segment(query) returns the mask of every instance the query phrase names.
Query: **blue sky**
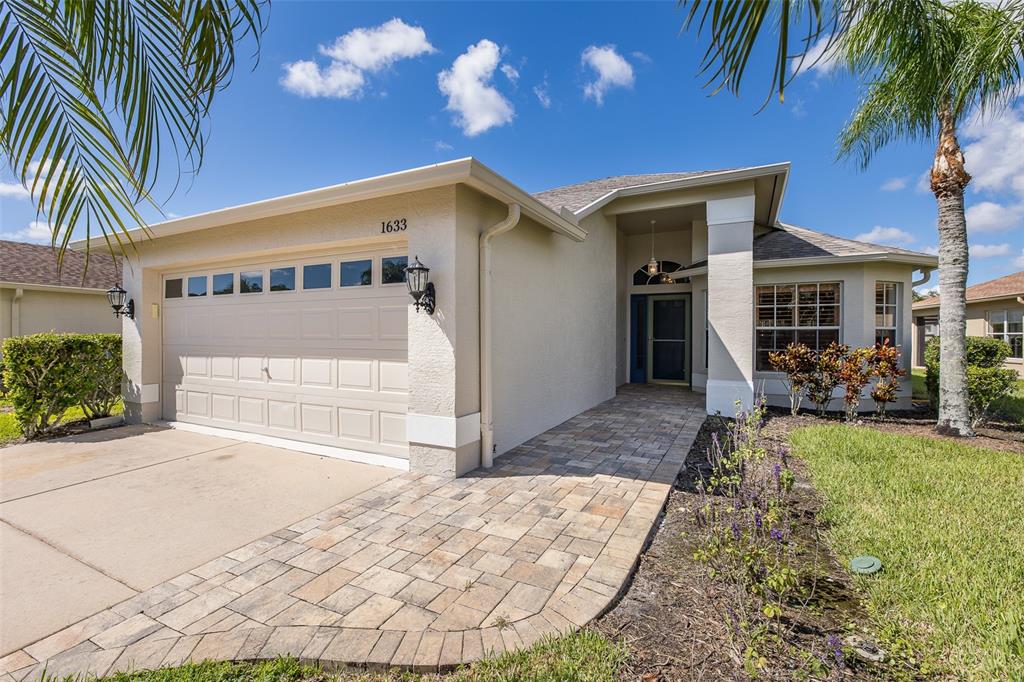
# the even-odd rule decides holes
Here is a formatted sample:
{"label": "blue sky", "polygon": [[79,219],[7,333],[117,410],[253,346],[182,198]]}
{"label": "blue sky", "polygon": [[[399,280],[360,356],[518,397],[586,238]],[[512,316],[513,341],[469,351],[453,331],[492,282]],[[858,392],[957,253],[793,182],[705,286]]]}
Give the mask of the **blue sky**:
{"label": "blue sky", "polygon": [[[702,48],[693,34],[679,34],[682,16],[673,3],[382,3],[274,2],[257,67],[245,59],[213,110],[206,159],[199,175],[185,179],[163,207],[168,216],[184,215],[469,155],[473,155],[529,191],[616,174],[723,168],[790,160],[794,167],[782,217],[789,222],[844,236],[872,235],[873,240],[920,250],[936,246],[934,197],[918,185],[932,158],[932,143],[894,145],[878,154],[865,172],[850,161],[835,161],[835,136],[857,101],[857,84],[823,66],[796,78],[782,106],[775,101],[757,115],[768,84],[769,52],[755,56],[741,99],[724,92],[710,98],[696,72]],[[962,135],[975,181],[967,195],[972,256],[970,281],[974,283],[1024,268],[1024,103],[997,120],[971,123]],[[29,200],[8,184],[0,184],[0,232],[5,238],[30,239],[45,235]]]}

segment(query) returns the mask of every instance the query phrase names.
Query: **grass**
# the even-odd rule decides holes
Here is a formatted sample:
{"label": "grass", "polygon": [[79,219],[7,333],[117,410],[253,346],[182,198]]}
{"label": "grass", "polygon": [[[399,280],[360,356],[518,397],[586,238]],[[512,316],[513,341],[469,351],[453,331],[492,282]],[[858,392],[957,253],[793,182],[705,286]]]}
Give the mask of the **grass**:
{"label": "grass", "polygon": [[404,673],[395,671],[337,672],[327,671],[315,666],[301,664],[291,657],[256,663],[207,662],[159,670],[117,674],[104,679],[108,682],[374,682],[443,680],[453,682],[559,682],[564,681],[595,682],[615,680],[626,655],[624,649],[594,631],[585,629],[563,637],[543,639],[528,649],[485,659],[445,675]]}
{"label": "grass", "polygon": [[882,573],[856,579],[866,595],[868,610],[891,650],[907,643],[923,655],[923,668],[959,679],[1024,679],[1024,498],[1024,458],[1020,454],[986,450],[955,442],[919,437],[894,435],[864,428],[836,425],[800,429],[790,434],[794,452],[808,463],[814,484],[827,500],[823,510],[831,544],[842,563],[861,553],[879,556],[883,565]]}
{"label": "grass", "polygon": [[[0,412],[0,446],[3,446],[22,438],[22,433],[13,412]],[[63,422],[67,423],[79,420],[84,419],[85,415],[83,411],[80,407],[76,406],[67,410],[63,417]],[[111,412],[112,415],[123,414],[123,403],[117,402]],[[11,404],[5,400],[0,400],[0,406],[7,407]]]}
{"label": "grass", "polygon": [[[1024,380],[1020,380],[1017,384],[1013,393],[994,404],[992,408],[993,414],[1015,423],[1024,424]],[[928,400],[928,395],[925,383],[925,370],[921,368],[913,368],[911,376],[913,399],[918,400]]]}

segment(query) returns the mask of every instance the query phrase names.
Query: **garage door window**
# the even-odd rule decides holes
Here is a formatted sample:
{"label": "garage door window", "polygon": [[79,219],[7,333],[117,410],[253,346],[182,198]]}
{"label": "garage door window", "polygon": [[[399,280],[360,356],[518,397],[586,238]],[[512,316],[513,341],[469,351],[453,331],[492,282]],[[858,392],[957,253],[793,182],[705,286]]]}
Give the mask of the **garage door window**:
{"label": "garage door window", "polygon": [[250,293],[261,293],[263,290],[263,271],[241,272],[239,277],[240,283],[239,288],[241,293],[245,294]]}
{"label": "garage door window", "polygon": [[342,287],[363,286],[368,286],[372,284],[372,259],[344,262],[340,262],[340,283]]}
{"label": "garage door window", "polygon": [[286,268],[272,268],[270,271],[270,291],[274,292],[281,291],[291,291],[295,289],[295,267],[288,267]]}
{"label": "garage door window", "polygon": [[323,289],[331,287],[331,263],[323,263],[325,264],[305,265],[303,268],[303,288],[307,290],[314,289]]}
{"label": "garage door window", "polygon": [[177,278],[175,279],[169,279],[165,281],[165,298],[171,299],[174,298],[181,298],[183,290],[182,285],[182,278]]}
{"label": "garage door window", "polygon": [[213,295],[229,295],[234,293],[234,277],[233,273],[225,273],[223,274],[217,274],[213,275],[213,282],[212,291]]}
{"label": "garage door window", "polygon": [[382,267],[382,284],[395,284],[404,283],[406,279],[406,275],[405,270],[407,266],[407,256],[398,256],[396,257],[386,257],[381,259]]}
{"label": "garage door window", "polygon": [[207,280],[206,276],[194,276],[188,278],[188,297],[202,297],[207,295]]}

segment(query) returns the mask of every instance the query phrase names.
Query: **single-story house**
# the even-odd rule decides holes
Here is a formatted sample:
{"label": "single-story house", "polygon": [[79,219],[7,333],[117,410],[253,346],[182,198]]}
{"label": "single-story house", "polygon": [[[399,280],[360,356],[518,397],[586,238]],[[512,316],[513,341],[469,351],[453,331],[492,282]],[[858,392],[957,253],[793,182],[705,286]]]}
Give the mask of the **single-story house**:
{"label": "single-story house", "polygon": [[93,253],[87,268],[84,254],[67,250],[62,268],[58,269],[57,253],[51,246],[0,240],[0,342],[7,337],[47,332],[120,333],[122,324],[112,313],[107,300],[107,290],[121,281],[121,259],[109,256],[109,252],[98,251]]}
{"label": "single-story house", "polygon": [[[1014,369],[1024,379],[1024,272],[1018,272],[966,288],[967,313],[966,334],[970,336],[998,338],[1007,342],[1013,351],[1004,366],[1009,369]],[[939,317],[940,301],[938,296],[931,296],[912,304],[913,322],[912,336],[914,366],[924,367],[924,348],[928,340],[939,335]]]}
{"label": "single-story house", "polygon": [[[797,339],[818,348],[834,340],[865,346],[886,335],[902,345],[910,332],[909,313],[915,271],[929,272],[938,265],[935,256],[839,238],[779,221],[791,166],[785,163],[727,170],[613,177],[530,194],[471,157],[163,222],[150,227],[152,239],[139,232],[123,285],[136,313],[123,327],[128,419],[159,421],[342,457],[450,476],[460,475],[612,396],[626,382],[675,384],[705,395],[707,412],[731,414],[763,390],[775,403],[786,404],[784,385],[767,365],[767,353]],[[432,305],[415,307],[406,283],[406,268],[417,260],[429,269]],[[910,405],[909,383],[900,393],[901,404]]]}

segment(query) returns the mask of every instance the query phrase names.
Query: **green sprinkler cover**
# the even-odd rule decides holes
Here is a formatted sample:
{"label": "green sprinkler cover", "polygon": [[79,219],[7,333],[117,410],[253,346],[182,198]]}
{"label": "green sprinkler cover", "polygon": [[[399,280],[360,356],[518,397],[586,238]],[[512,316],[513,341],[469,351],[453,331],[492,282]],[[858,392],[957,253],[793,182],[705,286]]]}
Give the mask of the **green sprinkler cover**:
{"label": "green sprinkler cover", "polygon": [[862,574],[872,574],[878,572],[881,568],[881,563],[879,559],[873,556],[868,555],[864,555],[853,558],[850,563],[850,567],[853,573]]}

